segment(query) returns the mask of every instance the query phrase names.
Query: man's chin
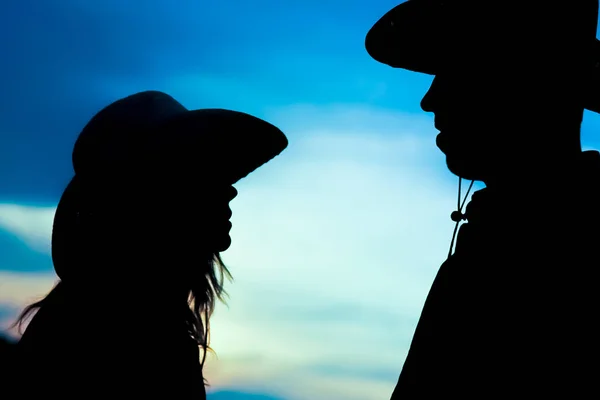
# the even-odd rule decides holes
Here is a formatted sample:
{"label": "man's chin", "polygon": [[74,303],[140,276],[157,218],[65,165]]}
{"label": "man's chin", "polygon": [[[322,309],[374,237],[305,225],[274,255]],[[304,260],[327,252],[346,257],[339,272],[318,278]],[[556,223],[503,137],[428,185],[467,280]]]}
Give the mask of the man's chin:
{"label": "man's chin", "polygon": [[472,160],[466,160],[463,158],[450,157],[446,157],[446,163],[448,168],[450,172],[464,179],[468,180],[483,181],[484,179],[484,169],[481,165],[477,163]]}

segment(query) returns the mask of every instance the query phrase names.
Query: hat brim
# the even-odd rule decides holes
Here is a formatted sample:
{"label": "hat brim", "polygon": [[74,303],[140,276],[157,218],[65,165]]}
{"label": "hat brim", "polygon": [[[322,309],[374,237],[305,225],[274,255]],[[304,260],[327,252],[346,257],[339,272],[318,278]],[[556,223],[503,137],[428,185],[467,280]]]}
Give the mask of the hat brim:
{"label": "hat brim", "polygon": [[594,53],[595,61],[594,70],[592,76],[592,80],[589,85],[589,89],[586,94],[584,101],[584,105],[586,109],[600,114],[600,40],[596,39],[594,49]]}
{"label": "hat brim", "polygon": [[261,119],[246,113],[224,109],[202,109],[183,112],[167,120],[157,128],[159,151],[164,152],[163,156],[177,167],[196,165],[206,169],[204,173],[227,184],[234,184],[277,156],[288,146],[288,140],[283,132],[275,126]]}
{"label": "hat brim", "polygon": [[[435,76],[439,71],[445,53],[443,37],[448,34],[448,11],[444,7],[444,2],[437,0],[409,0],[400,4],[389,11],[375,23],[366,35],[365,46],[368,53],[374,60],[393,67]],[[594,72],[583,104],[586,109],[600,114],[600,40],[596,39],[593,50],[595,62]]]}
{"label": "hat brim", "polygon": [[432,75],[436,74],[441,52],[440,36],[443,30],[442,6],[440,1],[424,0],[410,0],[396,6],[377,21],[367,34],[365,41],[365,46],[368,53],[373,59],[389,66]]}

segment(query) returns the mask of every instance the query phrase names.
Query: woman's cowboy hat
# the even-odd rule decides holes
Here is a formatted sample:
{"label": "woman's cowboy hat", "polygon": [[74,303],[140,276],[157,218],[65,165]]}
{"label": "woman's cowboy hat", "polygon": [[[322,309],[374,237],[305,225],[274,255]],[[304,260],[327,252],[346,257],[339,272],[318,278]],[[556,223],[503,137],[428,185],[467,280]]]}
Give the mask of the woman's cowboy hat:
{"label": "woman's cowboy hat", "polygon": [[142,167],[150,151],[166,169],[172,167],[169,163],[175,164],[190,161],[197,165],[204,160],[210,162],[221,160],[218,165],[210,165],[210,174],[219,176],[224,182],[233,184],[283,151],[288,143],[286,136],[276,127],[265,121],[245,113],[222,109],[207,109],[189,110],[168,94],[157,91],[145,91],[115,101],[96,114],[83,129],[75,143],[72,158],[75,174],[80,176],[103,175],[108,171],[120,172],[123,168]]}
{"label": "woman's cowboy hat", "polygon": [[67,272],[74,241],[77,235],[78,217],[80,209],[79,197],[82,182],[92,183],[108,180],[134,169],[138,174],[146,169],[154,171],[166,170],[181,174],[181,169],[193,167],[195,171],[186,173],[209,175],[215,180],[227,184],[235,183],[279,154],[287,147],[288,141],[284,133],[272,124],[246,113],[222,109],[210,109],[188,110],[168,94],[157,91],[145,91],[115,101],[97,113],[82,130],[75,144],[72,157],[75,176],[68,185],[61,197],[55,213],[52,236],[52,257],[57,274],[62,280]]}
{"label": "woman's cowboy hat", "polygon": [[[469,14],[468,10],[475,2],[489,6],[483,0],[407,0],[389,11],[375,23],[366,36],[365,47],[370,56],[377,61],[392,67],[433,75],[438,72],[444,52],[444,37],[458,26],[465,25],[482,17],[474,14],[473,9]],[[593,55],[596,61],[593,79],[590,85],[590,94],[586,102],[586,108],[592,111],[600,112],[600,42],[596,39],[593,49]],[[482,36],[478,39],[483,42],[486,34],[477,31],[474,36]],[[515,10],[511,9],[513,13],[519,13],[519,4]],[[502,34],[510,34],[510,27]]]}

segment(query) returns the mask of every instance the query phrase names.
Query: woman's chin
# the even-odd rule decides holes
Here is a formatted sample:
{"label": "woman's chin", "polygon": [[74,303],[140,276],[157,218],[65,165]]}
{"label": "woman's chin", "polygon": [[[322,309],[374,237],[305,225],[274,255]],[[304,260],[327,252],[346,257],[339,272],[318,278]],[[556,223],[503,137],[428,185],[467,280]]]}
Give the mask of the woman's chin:
{"label": "woman's chin", "polygon": [[223,235],[222,237],[216,238],[214,239],[216,239],[214,243],[215,252],[223,252],[227,250],[231,245],[231,239],[229,235]]}

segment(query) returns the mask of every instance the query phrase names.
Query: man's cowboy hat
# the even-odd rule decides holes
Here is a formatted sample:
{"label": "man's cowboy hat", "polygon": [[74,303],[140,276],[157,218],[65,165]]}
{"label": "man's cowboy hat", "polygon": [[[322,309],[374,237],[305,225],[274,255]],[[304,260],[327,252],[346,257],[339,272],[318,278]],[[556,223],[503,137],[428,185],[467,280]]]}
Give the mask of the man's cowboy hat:
{"label": "man's cowboy hat", "polygon": [[[366,36],[365,47],[370,56],[377,61],[392,67],[433,75],[438,72],[445,45],[442,38],[448,35],[449,31],[467,21],[474,21],[477,17],[465,12],[453,13],[459,3],[468,4],[470,1],[456,0],[407,0],[389,11],[375,23]],[[593,49],[593,54],[596,61],[593,80],[590,84],[590,95],[586,101],[586,108],[596,112],[600,112],[600,41],[596,40]],[[510,27],[508,27],[504,34],[510,34]],[[465,19],[464,21],[458,20],[457,15]],[[519,13],[518,7],[512,12]],[[482,36],[480,42],[486,39]]]}
{"label": "man's cowboy hat", "polygon": [[147,169],[153,172],[165,170],[179,175],[185,167],[187,174],[204,175],[225,184],[233,184],[281,153],[287,146],[288,142],[284,133],[272,124],[246,113],[222,109],[209,109],[189,110],[168,94],[157,91],[145,91],[115,101],[97,113],[83,129],[76,141],[72,156],[75,175],[65,190],[58,204],[54,220],[52,236],[52,256],[56,272],[63,280],[69,263],[69,253],[73,251],[73,240],[77,235],[78,217],[80,209],[81,182],[93,185],[97,182],[106,181],[132,170],[139,174]]}

